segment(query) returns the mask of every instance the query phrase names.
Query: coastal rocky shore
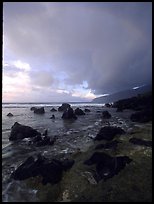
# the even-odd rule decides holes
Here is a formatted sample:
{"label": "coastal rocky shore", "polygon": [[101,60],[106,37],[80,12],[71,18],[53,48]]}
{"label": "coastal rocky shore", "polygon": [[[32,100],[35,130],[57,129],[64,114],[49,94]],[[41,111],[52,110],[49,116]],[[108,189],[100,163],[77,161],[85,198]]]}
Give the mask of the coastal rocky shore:
{"label": "coastal rocky shore", "polygon": [[[95,134],[95,137],[91,138],[92,143],[86,150],[77,149],[71,153],[63,155],[54,155],[48,158],[42,155],[41,150],[39,155],[27,157],[17,168],[13,170],[10,176],[10,180],[16,180],[24,183],[27,187],[27,188],[35,190],[36,197],[38,202],[127,202],[125,201],[134,202],[148,202],[152,201],[152,121],[152,108],[151,95],[145,95],[134,98],[118,101],[112,104],[109,104],[102,108],[102,117],[100,114],[100,118],[102,121],[102,125]],[[49,136],[46,129],[43,134],[29,126],[22,124],[16,122],[12,127],[9,140],[17,144],[24,139],[28,139],[27,146],[37,147],[41,146],[46,147],[54,146],[55,140]],[[129,119],[129,120],[134,122],[133,128],[125,130],[118,125],[112,125],[110,122],[112,116],[109,110],[113,108],[117,109],[117,115],[129,109],[134,110]],[[58,109],[61,114],[61,120],[74,121],[74,124],[79,118],[91,113],[89,109],[83,110],[79,108],[73,109],[70,104],[63,104]],[[38,114],[45,115],[46,111],[42,107],[41,109],[33,107],[30,109]],[[51,112],[56,112],[57,110],[52,107]]]}

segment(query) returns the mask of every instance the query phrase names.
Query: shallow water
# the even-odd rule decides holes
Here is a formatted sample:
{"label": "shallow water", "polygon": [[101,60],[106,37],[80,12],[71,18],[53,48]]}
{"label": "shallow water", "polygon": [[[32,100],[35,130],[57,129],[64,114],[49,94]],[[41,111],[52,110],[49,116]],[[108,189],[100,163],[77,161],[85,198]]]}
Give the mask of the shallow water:
{"label": "shallow water", "polygon": [[[92,111],[87,113],[83,116],[78,116],[78,119],[74,121],[66,121],[61,118],[63,112],[50,112],[50,109],[53,107],[57,109],[61,104],[51,104],[44,105],[45,109],[45,114],[41,115],[34,114],[29,108],[36,105],[29,104],[20,104],[18,107],[18,104],[10,104],[3,106],[2,111],[2,180],[2,196],[3,202],[22,201],[31,201],[38,202],[36,195],[35,189],[28,189],[24,181],[15,181],[10,179],[11,172],[29,156],[35,156],[39,153],[43,154],[46,157],[50,158],[54,156],[60,155],[63,157],[74,152],[78,149],[82,151],[86,151],[87,149],[93,142],[92,138],[94,138],[101,127],[108,124],[117,126],[122,127],[125,131],[134,125],[129,119],[131,112],[130,110],[126,110],[122,113],[116,112],[116,109],[110,108],[102,108],[102,104],[71,104],[74,110],[77,106],[82,109],[88,108]],[[8,140],[12,125],[16,122],[30,126],[35,129],[36,129],[42,133],[47,129],[48,131],[48,136],[52,137],[52,138],[56,137],[56,143],[52,146],[35,147],[28,144],[28,139],[25,139],[19,142],[11,142]],[[112,117],[111,119],[101,119],[101,113],[103,110],[107,110],[111,113]],[[11,117],[6,116],[10,112],[15,116]],[[55,120],[50,119],[53,113],[55,116]],[[29,199],[22,194],[29,194]]]}

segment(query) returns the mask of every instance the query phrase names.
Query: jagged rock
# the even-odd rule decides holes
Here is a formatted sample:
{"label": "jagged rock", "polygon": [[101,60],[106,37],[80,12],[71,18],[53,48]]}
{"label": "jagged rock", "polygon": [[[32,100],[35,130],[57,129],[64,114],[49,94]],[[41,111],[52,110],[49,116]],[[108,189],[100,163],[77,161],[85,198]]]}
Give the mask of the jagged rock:
{"label": "jagged rock", "polygon": [[112,157],[111,156],[106,154],[107,153],[99,152],[95,152],[89,159],[84,162],[84,164],[89,165],[97,164],[96,165],[96,180],[99,181],[102,179],[105,181],[110,178],[111,178],[115,175],[119,173],[124,167],[132,161],[128,156],[124,156]]}
{"label": "jagged rock", "polygon": [[134,144],[137,145],[142,145],[150,147],[152,147],[152,141],[144,140],[137,138],[131,138],[129,141],[129,142]]}
{"label": "jagged rock", "polygon": [[70,109],[70,104],[66,103],[63,103],[62,106],[61,105],[58,109],[58,111],[64,111],[68,109],[69,107]]}
{"label": "jagged rock", "polygon": [[122,143],[116,140],[110,142],[109,142],[108,142],[104,144],[99,144],[94,148],[97,149],[116,149],[118,144],[118,143]]}
{"label": "jagged rock", "polygon": [[51,160],[51,161],[44,157],[40,155],[38,155],[38,157],[36,160],[31,156],[12,173],[11,178],[15,179],[16,180],[24,180],[28,178],[37,176],[41,176],[43,177],[42,182],[44,185],[48,183],[55,184],[59,182],[62,179],[63,171],[65,171],[72,167],[72,166],[74,163],[74,161],[68,160],[66,164],[66,161],[62,161],[54,159]]}
{"label": "jagged rock", "polygon": [[83,111],[87,112],[91,112],[90,109],[85,108],[85,110]]}
{"label": "jagged rock", "polygon": [[150,109],[146,109],[148,110],[143,110],[132,114],[130,118],[133,122],[137,122],[142,123],[152,121],[152,110]]}
{"label": "jagged rock", "polygon": [[12,113],[8,113],[7,115],[8,117],[12,117],[14,115]]}
{"label": "jagged rock", "polygon": [[102,117],[106,119],[107,119],[111,118],[111,114],[107,111],[103,111],[102,113]]}
{"label": "jagged rock", "polygon": [[36,108],[34,109],[34,113],[39,114],[44,114],[45,112],[44,107],[40,107],[42,108]]}
{"label": "jagged rock", "polygon": [[58,111],[54,108],[53,108],[49,111],[54,112]]}
{"label": "jagged rock", "polygon": [[78,115],[85,115],[85,114],[82,109],[78,108],[75,109],[75,114]]}
{"label": "jagged rock", "polygon": [[72,108],[71,107],[66,110],[64,112],[62,116],[62,119],[77,119],[77,117],[74,112]]}
{"label": "jagged rock", "polygon": [[15,122],[13,126],[11,127],[11,131],[9,139],[10,140],[12,141],[15,140],[26,138],[34,137],[38,135],[41,135],[41,133],[40,133],[36,130],[31,127],[19,124],[18,122]]}
{"label": "jagged rock", "polygon": [[100,130],[94,139],[95,140],[112,140],[114,137],[115,136],[118,134],[120,135],[125,133],[125,131],[119,127],[110,126],[106,126],[100,129]]}

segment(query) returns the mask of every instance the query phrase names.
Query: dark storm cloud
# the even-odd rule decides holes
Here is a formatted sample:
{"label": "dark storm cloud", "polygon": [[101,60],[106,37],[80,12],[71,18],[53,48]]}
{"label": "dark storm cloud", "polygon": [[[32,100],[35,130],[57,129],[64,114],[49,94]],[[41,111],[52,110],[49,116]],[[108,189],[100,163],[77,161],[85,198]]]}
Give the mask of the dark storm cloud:
{"label": "dark storm cloud", "polygon": [[84,81],[88,81],[88,88],[92,89],[97,94],[110,93],[151,82],[152,63],[152,59],[151,55],[152,51],[152,4],[147,2],[127,3],[122,3],[118,2],[114,3],[53,3],[47,2],[45,3],[4,3],[4,34],[6,39],[7,49],[11,50],[15,56],[31,65],[40,72],[39,76],[35,78],[37,83],[40,79],[41,74],[46,66],[52,77],[47,80],[43,79],[42,86],[53,84],[54,80],[53,72],[57,75],[62,71],[66,73],[68,77],[64,80],[67,85],[80,84]]}

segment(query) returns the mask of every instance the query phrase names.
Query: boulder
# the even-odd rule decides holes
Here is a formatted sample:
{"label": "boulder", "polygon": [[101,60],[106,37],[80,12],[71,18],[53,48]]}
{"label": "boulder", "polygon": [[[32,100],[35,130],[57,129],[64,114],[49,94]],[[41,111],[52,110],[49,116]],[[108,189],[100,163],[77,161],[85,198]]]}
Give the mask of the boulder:
{"label": "boulder", "polygon": [[33,111],[37,109],[36,107],[31,107],[31,109],[29,110]]}
{"label": "boulder", "polygon": [[111,118],[111,114],[107,111],[103,111],[102,113],[102,117],[105,119],[107,119]]}
{"label": "boulder", "polygon": [[92,165],[95,164],[96,166],[96,178],[97,182],[101,180],[102,178],[105,181],[110,178],[111,178],[115,175],[119,173],[124,167],[132,161],[128,156],[124,156],[112,157],[109,155],[103,152],[95,152],[89,159],[84,162],[84,164],[88,165]]}
{"label": "boulder", "polygon": [[72,108],[71,107],[66,110],[64,112],[62,116],[62,119],[77,119],[77,117],[74,112]]}
{"label": "boulder", "polygon": [[42,108],[36,108],[34,109],[34,113],[39,114],[44,114],[45,112],[44,107],[40,107]]}
{"label": "boulder", "polygon": [[40,155],[38,155],[37,159],[34,159],[34,157],[30,157],[22,164],[11,174],[11,178],[15,179],[16,180],[24,180],[31,177],[42,176],[42,184],[44,184],[44,185],[48,183],[55,184],[59,182],[62,179],[63,171],[65,171],[72,167],[72,166],[74,163],[74,161],[68,160],[67,162],[65,161],[56,160],[56,159],[49,160],[46,158]]}
{"label": "boulder", "polygon": [[53,108],[49,111],[54,112],[58,111],[54,108]]}
{"label": "boulder", "polygon": [[66,103],[63,103],[62,106],[61,105],[58,109],[58,111],[64,111],[68,109],[69,107],[70,109],[70,104]]}
{"label": "boulder", "polygon": [[136,122],[143,123],[147,122],[152,121],[152,110],[151,109],[147,109],[145,110],[139,111],[135,113],[132,114],[130,118],[132,120],[130,121]]}
{"label": "boulder", "polygon": [[110,126],[106,126],[100,129],[100,130],[94,139],[95,140],[108,140],[108,141],[113,139],[115,137],[113,136],[124,134],[125,132],[124,130],[119,127]]}
{"label": "boulder", "polygon": [[99,144],[94,148],[97,149],[116,149],[118,144],[118,143],[122,143],[116,140],[110,142],[109,142],[108,142],[104,144]]}
{"label": "boulder", "polygon": [[8,117],[12,117],[14,115],[12,113],[8,113],[7,115]]}
{"label": "boulder", "polygon": [[9,139],[11,141],[25,138],[29,138],[34,137],[38,135],[41,135],[41,133],[40,133],[36,130],[31,127],[19,124],[18,122],[15,122],[13,126],[11,127],[11,131]]}
{"label": "boulder", "polygon": [[75,109],[75,114],[78,115],[85,115],[85,114],[82,109],[78,108]]}
{"label": "boulder", "polygon": [[152,141],[144,140],[137,138],[131,138],[129,141],[129,142],[134,144],[137,145],[142,145],[150,147],[152,147]]}
{"label": "boulder", "polygon": [[84,112],[85,111],[86,112],[90,112],[90,109],[85,108]]}

